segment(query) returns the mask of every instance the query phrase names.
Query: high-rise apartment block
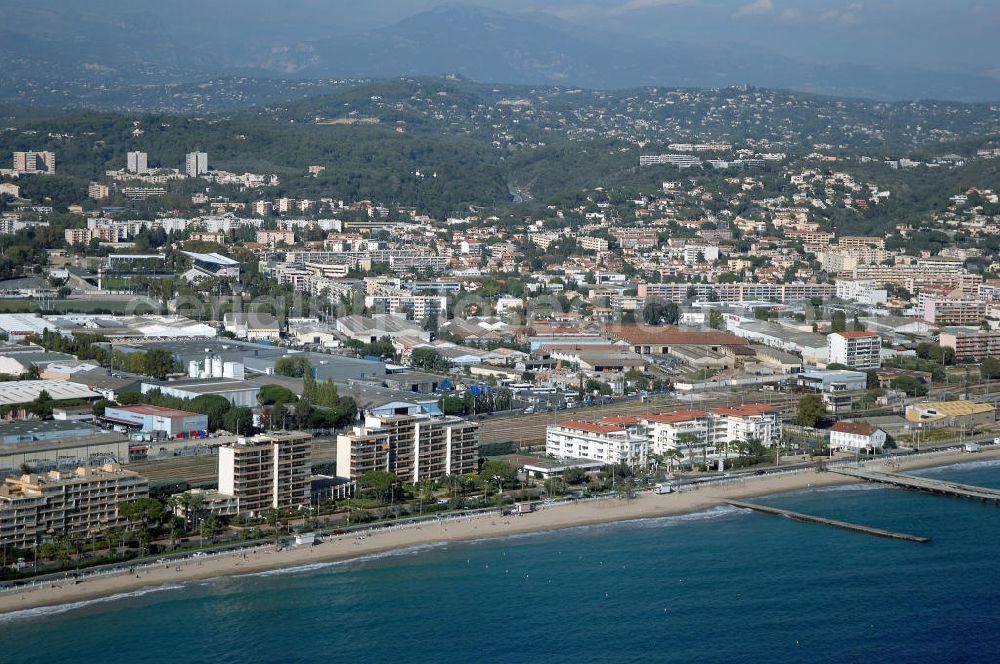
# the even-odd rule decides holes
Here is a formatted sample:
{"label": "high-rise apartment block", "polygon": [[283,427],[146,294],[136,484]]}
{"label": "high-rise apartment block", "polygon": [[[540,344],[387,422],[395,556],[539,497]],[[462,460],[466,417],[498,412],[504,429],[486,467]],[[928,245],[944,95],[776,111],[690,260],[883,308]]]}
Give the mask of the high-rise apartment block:
{"label": "high-rise apartment block", "polygon": [[127,153],[127,171],[130,173],[141,174],[147,172],[148,168],[147,161],[147,152],[131,151]]}
{"label": "high-rise apartment block", "polygon": [[91,182],[88,188],[88,197],[95,200],[104,200],[108,198],[110,194],[110,190],[108,186],[97,182]]}
{"label": "high-rise apartment block", "polygon": [[397,475],[401,480],[414,483],[424,480],[440,479],[448,475],[461,475],[478,471],[479,451],[479,427],[476,423],[449,416],[406,415],[376,416],[369,415],[363,426],[356,427],[352,433],[339,435],[337,441],[337,475],[357,480],[370,471],[386,471]]}
{"label": "high-rise apartment block", "polygon": [[311,445],[308,434],[260,435],[250,438],[240,437],[235,443],[219,447],[219,462],[218,493],[235,498],[237,514],[258,514],[263,511],[274,509],[284,510],[307,506],[310,499]]}
{"label": "high-rise apartment block", "polygon": [[879,368],[881,364],[881,345],[879,337],[876,333],[856,331],[837,332],[827,336],[829,356],[829,363],[837,363],[845,365],[853,369],[863,370]]}
{"label": "high-rise apartment block", "polygon": [[51,471],[45,474],[26,474],[19,477],[8,477],[0,487],[0,539],[6,546],[31,547],[58,534],[95,532],[122,523],[118,511],[118,504],[149,496],[148,479],[134,472],[126,470],[115,464],[107,464],[98,468],[81,467],[72,472]]}
{"label": "high-rise apartment block", "polygon": [[185,172],[190,177],[196,177],[208,173],[208,155],[204,152],[192,152],[186,154],[185,161]]}
{"label": "high-rise apartment block", "polygon": [[24,152],[13,152],[13,170],[20,174],[33,174],[37,173],[52,174],[56,173],[55,153],[50,151],[24,151]]}

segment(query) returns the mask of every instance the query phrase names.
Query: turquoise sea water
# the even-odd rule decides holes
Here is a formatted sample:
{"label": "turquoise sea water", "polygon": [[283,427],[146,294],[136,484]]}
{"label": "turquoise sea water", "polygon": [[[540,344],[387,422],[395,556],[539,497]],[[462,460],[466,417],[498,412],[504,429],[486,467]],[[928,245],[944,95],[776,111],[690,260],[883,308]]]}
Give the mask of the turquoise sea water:
{"label": "turquoise sea water", "polygon": [[[215,580],[74,607],[0,616],[0,662],[214,662],[548,662],[1000,662],[1000,507],[867,485],[856,485],[773,496],[759,502],[932,537],[930,544],[894,541],[725,508],[694,515],[572,529],[558,532],[431,547],[300,570]],[[1000,487],[1000,462],[981,462],[924,471],[929,476]]]}

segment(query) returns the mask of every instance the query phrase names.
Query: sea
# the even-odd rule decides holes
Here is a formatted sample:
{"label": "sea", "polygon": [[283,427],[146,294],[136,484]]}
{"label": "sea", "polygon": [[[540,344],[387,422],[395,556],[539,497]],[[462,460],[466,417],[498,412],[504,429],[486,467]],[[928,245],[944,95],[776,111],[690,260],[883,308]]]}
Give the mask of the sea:
{"label": "sea", "polygon": [[[895,662],[1000,662],[1000,507],[867,484],[804,490],[756,499],[775,506],[930,537],[930,544],[898,541],[729,508],[713,508],[701,513],[410,549],[343,562],[155,588],[105,599],[0,616],[0,662],[120,663],[377,662]],[[943,479],[1000,488],[1000,461],[971,462],[916,472]]]}

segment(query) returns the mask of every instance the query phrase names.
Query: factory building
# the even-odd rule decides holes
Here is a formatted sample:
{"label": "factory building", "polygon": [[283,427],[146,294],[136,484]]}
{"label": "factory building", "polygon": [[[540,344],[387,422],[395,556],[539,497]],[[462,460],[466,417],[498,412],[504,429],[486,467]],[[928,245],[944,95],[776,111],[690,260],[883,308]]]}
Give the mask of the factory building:
{"label": "factory building", "polygon": [[170,437],[198,437],[208,430],[208,417],[204,415],[188,411],[184,411],[143,404],[127,406],[106,407],[103,420],[131,429],[135,429],[147,433],[162,433]]}

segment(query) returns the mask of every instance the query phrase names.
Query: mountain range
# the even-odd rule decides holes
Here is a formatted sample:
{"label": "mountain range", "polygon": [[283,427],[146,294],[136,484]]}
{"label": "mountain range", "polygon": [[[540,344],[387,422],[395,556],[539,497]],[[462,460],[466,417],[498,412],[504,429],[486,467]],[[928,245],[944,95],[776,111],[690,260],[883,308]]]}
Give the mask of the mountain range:
{"label": "mountain range", "polygon": [[[314,25],[306,26],[309,15],[284,14],[282,19],[235,15],[225,29],[215,29],[222,15],[206,5],[203,21],[183,21],[161,9],[137,6],[127,11],[98,11],[121,6],[113,0],[97,0],[84,6],[52,0],[11,0],[0,33],[0,98],[39,102],[61,98],[69,105],[77,92],[88,88],[195,82],[213,77],[237,75],[264,78],[310,79],[456,75],[483,82],[576,86],[597,89],[618,89],[645,86],[717,87],[746,85],[880,99],[938,99],[984,101],[1000,99],[1000,80],[985,74],[952,69],[939,71],[901,65],[806,63],[756,46],[729,41],[716,43],[707,35],[691,35],[688,40],[657,39],[573,23],[542,13],[507,13],[477,6],[449,5],[430,9],[383,27],[355,29],[320,13]],[[189,1],[177,6],[193,7]]]}

